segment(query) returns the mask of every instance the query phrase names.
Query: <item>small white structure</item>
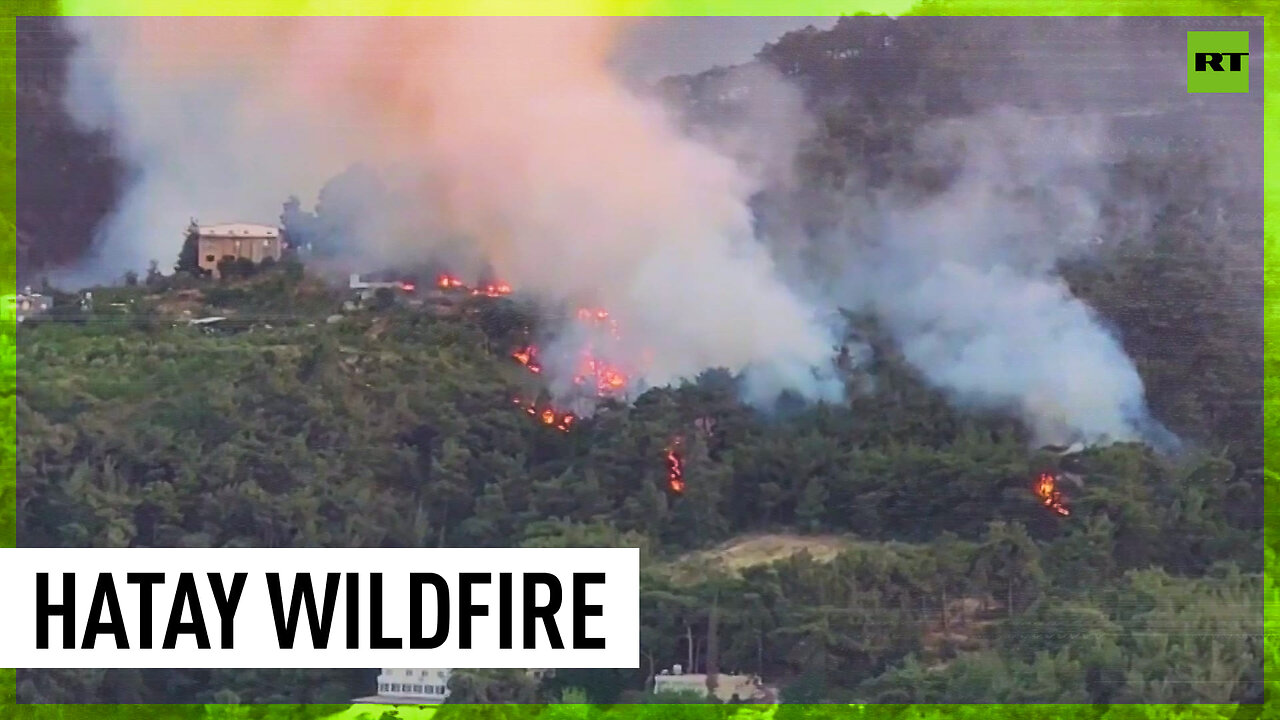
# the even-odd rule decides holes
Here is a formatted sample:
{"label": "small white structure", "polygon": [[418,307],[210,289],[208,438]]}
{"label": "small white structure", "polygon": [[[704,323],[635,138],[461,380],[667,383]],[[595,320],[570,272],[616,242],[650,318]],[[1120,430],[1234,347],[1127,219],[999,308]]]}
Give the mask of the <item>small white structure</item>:
{"label": "small white structure", "polygon": [[356,291],[361,300],[371,300],[375,295],[377,290],[382,289],[396,290],[408,293],[413,292],[416,288],[412,283],[401,281],[366,281],[358,274],[352,273],[349,279],[349,288]]}
{"label": "small white structure", "polygon": [[[383,668],[377,678],[377,695],[352,700],[358,704],[416,705],[420,706],[441,704],[445,702],[450,693],[448,686],[452,673],[452,669],[391,669]],[[531,669],[526,671],[532,678],[539,682],[545,678],[554,675],[555,670],[543,669]]]}
{"label": "small white structure", "polygon": [[449,694],[448,685],[452,669],[393,669],[383,668],[378,676],[377,685],[377,695],[354,700],[355,703],[370,704],[413,705],[432,705],[444,703]]}
{"label": "small white structure", "polygon": [[28,287],[22,292],[15,295],[9,295],[4,298],[4,311],[6,316],[13,315],[15,320],[20,323],[28,317],[46,312],[52,307],[53,301],[51,297],[34,292]]}
{"label": "small white structure", "polygon": [[[720,673],[716,677],[715,697],[722,702],[730,702],[736,697],[740,702],[775,703],[777,694],[774,689],[765,686],[759,678],[753,675],[737,675]],[[691,693],[705,696],[708,692],[706,674],[685,674],[680,665],[675,665],[670,671],[664,670],[653,678],[654,682],[653,693]]]}

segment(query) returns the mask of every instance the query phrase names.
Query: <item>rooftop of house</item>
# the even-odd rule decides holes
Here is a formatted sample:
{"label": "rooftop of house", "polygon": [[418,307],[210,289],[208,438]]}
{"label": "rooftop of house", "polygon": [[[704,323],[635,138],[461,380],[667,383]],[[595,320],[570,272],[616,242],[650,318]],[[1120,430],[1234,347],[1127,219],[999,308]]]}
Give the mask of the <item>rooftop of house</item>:
{"label": "rooftop of house", "polygon": [[197,226],[197,234],[201,237],[239,237],[272,238],[279,237],[280,229],[272,226],[238,222],[221,224]]}

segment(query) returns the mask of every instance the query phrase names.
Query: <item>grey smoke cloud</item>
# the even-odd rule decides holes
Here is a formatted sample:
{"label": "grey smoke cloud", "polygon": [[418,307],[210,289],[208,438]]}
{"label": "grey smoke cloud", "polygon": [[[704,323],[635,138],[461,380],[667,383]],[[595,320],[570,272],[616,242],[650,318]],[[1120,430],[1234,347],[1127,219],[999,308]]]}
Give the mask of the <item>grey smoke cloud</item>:
{"label": "grey smoke cloud", "polygon": [[660,104],[631,92],[608,66],[622,23],[609,18],[269,19],[74,18],[72,23],[83,44],[75,56],[69,104],[84,123],[111,128],[138,177],[101,232],[96,270],[109,277],[154,258],[173,257],[188,219],[274,222],[283,199],[296,193],[308,207],[322,183],[357,162],[398,171],[383,190],[368,190],[367,214],[348,223],[365,258],[376,261],[424,256],[461,236],[473,244],[511,285],[545,299],[607,307],[622,324],[627,352],[652,358],[641,379],[651,385],[665,384],[715,366],[751,371],[759,388],[786,386],[811,397],[832,397],[837,385],[813,381],[809,368],[829,362],[833,337],[814,311],[782,282],[767,251],[755,240],[749,201],[761,179],[725,153],[680,131]]}
{"label": "grey smoke cloud", "polygon": [[917,152],[959,168],[946,190],[922,199],[893,191],[868,196],[835,236],[819,246],[833,299],[851,307],[873,309],[897,339],[907,360],[960,403],[1007,409],[1021,415],[1042,442],[1088,441],[1095,442],[1169,438],[1147,417],[1143,385],[1135,367],[1117,340],[1057,274],[1057,262],[1092,251],[1107,181],[1102,165],[1108,140],[1100,121],[1086,117],[1045,120],[1011,108],[925,127],[917,140]]}
{"label": "grey smoke cloud", "polygon": [[[911,362],[959,403],[1010,409],[1023,417],[1043,441],[1150,439],[1163,433],[1146,414],[1142,382],[1118,342],[1057,275],[1057,262],[1091,252],[1107,183],[1108,132],[1104,122],[1058,107],[1040,117],[1009,109],[927,126],[915,139],[911,161],[956,171],[944,192],[924,198],[899,188],[870,192],[855,171],[832,198],[803,200],[763,224],[751,205],[760,191],[792,188],[795,158],[818,128],[796,87],[758,63],[726,70],[710,80],[703,91],[730,111],[717,122],[683,129],[655,99],[634,93],[611,66],[625,24],[607,19],[186,20],[73,18],[84,45],[75,59],[70,103],[85,123],[112,128],[139,178],[101,235],[100,270],[109,275],[173,253],[188,217],[272,221],[290,193],[310,202],[323,183],[359,161],[378,168],[386,185],[351,222],[352,243],[370,262],[395,262],[466,244],[513,285],[549,301],[607,307],[623,329],[615,352],[642,363],[641,383],[659,386],[716,366],[746,372],[750,399],[765,402],[786,388],[811,398],[839,399],[842,383],[824,374],[836,333],[822,318],[835,305],[875,309]],[[838,231],[813,236],[814,219],[825,213],[839,218]],[[572,378],[571,359],[558,375]]]}

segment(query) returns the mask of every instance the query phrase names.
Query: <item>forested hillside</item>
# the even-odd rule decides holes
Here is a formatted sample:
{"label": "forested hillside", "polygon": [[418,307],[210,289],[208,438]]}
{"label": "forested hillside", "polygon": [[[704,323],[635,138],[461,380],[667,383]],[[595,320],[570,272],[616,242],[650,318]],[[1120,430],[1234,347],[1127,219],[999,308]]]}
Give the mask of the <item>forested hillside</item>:
{"label": "forested hillside", "polygon": [[[912,368],[874,314],[845,313],[849,333],[868,343],[873,355],[846,371],[847,397],[842,403],[807,404],[786,396],[765,411],[742,404],[736,378],[712,369],[686,386],[652,389],[628,404],[612,402],[565,433],[531,420],[510,402],[529,377],[509,356],[523,329],[543,322],[537,306],[506,298],[474,298],[456,316],[384,304],[342,312],[343,296],[289,262],[246,279],[151,278],[140,285],[96,289],[92,313],[63,296],[51,317],[18,330],[18,542],[26,546],[231,547],[640,546],[643,550],[642,654],[639,670],[562,671],[539,687],[505,673],[459,672],[456,701],[641,700],[651,673],[679,662],[702,670],[713,633],[721,671],[757,672],[788,701],[909,703],[960,702],[1173,703],[1260,701],[1262,674],[1261,263],[1251,189],[1231,186],[1205,192],[1212,147],[1171,152],[1136,151],[1113,159],[1107,170],[1129,197],[1156,198],[1160,206],[1126,214],[1120,201],[1104,247],[1060,268],[1073,289],[1113,329],[1140,372],[1154,415],[1185,442],[1184,453],[1165,456],[1137,443],[1094,447],[1068,458],[1032,449],[1028,428],[1004,415],[959,407]],[[974,111],[972,85],[986,83],[975,54],[1001,59],[981,31],[893,35],[866,18],[783,38],[760,57],[800,83],[823,125],[802,153],[797,184],[766,189],[758,200],[761,222],[804,208],[816,234],[833,210],[827,190],[856,175],[873,188],[907,185],[924,194],[946,187],[947,172],[915,157],[909,140],[924,121]],[[371,691],[374,671],[120,671],[20,672],[18,694],[25,702],[343,702]],[[712,75],[671,80],[664,89],[698,125],[699,89]],[[1061,471],[1069,515],[1055,513],[1033,492],[1037,474]],[[663,450],[683,438],[685,492],[669,492]],[[70,238],[98,200],[65,201]],[[216,314],[230,318],[212,333],[185,324],[184,317]],[[755,553],[759,543],[813,551]],[[961,79],[959,56],[980,69]]]}
{"label": "forested hillside", "polygon": [[[241,325],[223,334],[206,334],[161,314],[174,295],[141,286],[96,297],[98,312],[23,327],[20,342],[19,540],[26,546],[400,546],[639,545],[645,549],[644,666],[640,671],[562,672],[555,682],[581,686],[601,702],[641,688],[650,668],[703,657],[710,607],[718,607],[721,667],[761,672],[794,700],[1001,701],[1229,701],[1257,690],[1261,537],[1255,488],[1229,460],[1209,455],[1167,461],[1136,445],[1096,449],[1072,458],[1069,517],[1045,509],[1031,488],[1036,471],[1056,468],[1057,456],[1028,453],[1024,434],[1011,421],[955,411],[882,346],[874,393],[854,393],[846,406],[783,407],[770,416],[742,406],[729,377],[712,372],[686,388],[650,390],[631,406],[608,407],[565,434],[541,425],[510,405],[510,393],[525,377],[503,351],[527,316],[509,300],[477,299],[473,312],[454,319],[407,308],[360,312],[327,323],[324,290],[280,270],[238,287],[206,287],[199,310],[228,314]],[[30,699],[207,700],[227,689],[246,701],[341,701],[362,691],[369,680],[360,673],[114,672],[104,674],[25,673],[21,692]],[[842,536],[834,556],[727,565],[684,555],[745,535],[784,531]],[[667,493],[662,450],[676,434],[686,438],[686,493]]]}

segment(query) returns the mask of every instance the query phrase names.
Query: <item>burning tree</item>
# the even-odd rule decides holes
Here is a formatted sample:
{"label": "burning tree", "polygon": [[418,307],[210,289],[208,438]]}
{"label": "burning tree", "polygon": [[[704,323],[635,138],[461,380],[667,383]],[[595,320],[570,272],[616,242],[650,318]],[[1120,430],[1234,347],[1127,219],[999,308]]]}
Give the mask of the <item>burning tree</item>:
{"label": "burning tree", "polygon": [[524,409],[525,413],[538,420],[544,425],[555,428],[563,432],[568,432],[577,419],[575,414],[558,409],[549,405],[545,405],[540,409],[535,401],[526,401],[517,397],[512,400],[516,405]]}
{"label": "burning tree", "polygon": [[1067,516],[1071,513],[1066,505],[1066,498],[1057,487],[1057,477],[1051,473],[1045,472],[1038,476],[1034,490],[1044,506],[1049,508],[1061,516]]}
{"label": "burning tree", "polygon": [[667,471],[667,486],[674,494],[683,494],[686,486],[683,473],[684,469],[684,462],[680,447],[682,443],[678,437],[665,449],[665,460]]}
{"label": "burning tree", "polygon": [[[596,342],[602,339],[620,339],[618,324],[605,309],[579,308],[574,316],[580,327],[584,327],[588,335],[574,355],[561,356],[562,363],[553,363],[554,367],[573,366],[572,384],[574,391],[559,400],[569,402],[578,412],[585,413],[600,400],[624,396],[631,383],[631,377],[621,366],[607,360],[596,350]],[[527,342],[513,350],[510,356],[535,375],[544,375],[545,364],[539,346]],[[486,286],[483,292],[487,294],[508,292],[510,287],[504,285]],[[452,283],[450,276],[441,276],[441,286]]]}

